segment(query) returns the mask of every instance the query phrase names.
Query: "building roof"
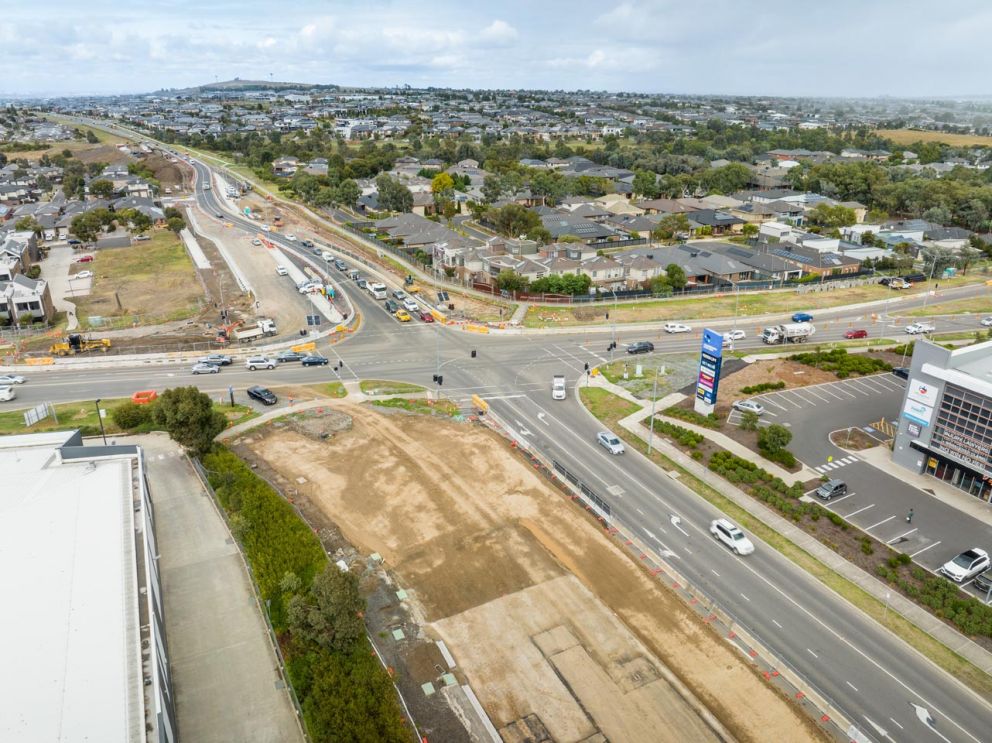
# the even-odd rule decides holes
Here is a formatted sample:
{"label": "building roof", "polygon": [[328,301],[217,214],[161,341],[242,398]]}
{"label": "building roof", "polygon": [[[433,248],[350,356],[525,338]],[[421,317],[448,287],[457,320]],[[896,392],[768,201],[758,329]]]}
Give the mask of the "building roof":
{"label": "building roof", "polygon": [[0,666],[0,696],[6,709],[17,713],[0,716],[0,740],[101,741],[145,740],[144,695],[139,628],[131,457],[115,457],[76,462],[60,456],[60,446],[82,443],[75,432],[4,437],[0,441],[0,469],[4,474],[4,486],[0,495],[0,591],[4,596],[17,597],[22,609],[3,611],[0,626],[5,637],[17,641],[5,643],[4,663]]}

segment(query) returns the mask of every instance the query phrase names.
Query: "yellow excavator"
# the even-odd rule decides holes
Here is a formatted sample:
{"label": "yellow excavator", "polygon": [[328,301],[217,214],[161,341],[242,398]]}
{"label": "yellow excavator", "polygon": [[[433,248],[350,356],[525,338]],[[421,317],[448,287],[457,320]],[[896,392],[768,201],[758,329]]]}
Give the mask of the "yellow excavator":
{"label": "yellow excavator", "polygon": [[66,356],[96,350],[106,352],[111,346],[111,340],[108,338],[92,339],[78,334],[70,334],[61,341],[51,345],[49,351],[49,355]]}

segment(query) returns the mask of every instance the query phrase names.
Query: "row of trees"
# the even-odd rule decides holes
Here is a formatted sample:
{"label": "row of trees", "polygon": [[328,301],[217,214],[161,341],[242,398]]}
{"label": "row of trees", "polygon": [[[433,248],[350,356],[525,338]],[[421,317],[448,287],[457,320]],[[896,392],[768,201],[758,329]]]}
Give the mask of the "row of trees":
{"label": "row of trees", "polygon": [[[525,277],[513,271],[506,269],[499,273],[496,279],[496,287],[502,291],[513,292],[522,292],[569,295],[575,296],[589,293],[592,284],[591,277],[585,274],[550,275],[529,282]],[[651,280],[646,287],[658,294],[667,294],[684,289],[687,283],[686,274],[681,267],[674,263],[667,266],[664,273]]]}

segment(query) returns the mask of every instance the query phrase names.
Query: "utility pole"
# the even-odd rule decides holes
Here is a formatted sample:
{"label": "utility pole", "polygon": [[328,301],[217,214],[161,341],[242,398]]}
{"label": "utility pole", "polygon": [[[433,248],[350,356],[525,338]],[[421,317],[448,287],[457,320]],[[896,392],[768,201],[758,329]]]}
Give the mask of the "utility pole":
{"label": "utility pole", "polygon": [[103,421],[102,412],[100,406],[101,399],[99,398],[95,400],[95,404],[96,410],[104,445],[105,447],[107,443]]}
{"label": "utility pole", "polygon": [[648,451],[648,456],[650,457],[652,451],[653,441],[653,432],[657,399],[657,388],[659,368],[656,365],[654,380],[652,398],[652,405],[649,430]]}

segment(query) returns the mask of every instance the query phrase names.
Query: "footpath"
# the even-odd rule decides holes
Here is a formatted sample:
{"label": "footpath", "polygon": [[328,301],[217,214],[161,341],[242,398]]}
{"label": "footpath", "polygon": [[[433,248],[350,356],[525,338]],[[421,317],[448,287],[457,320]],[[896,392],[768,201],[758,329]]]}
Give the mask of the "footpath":
{"label": "footpath", "polygon": [[[705,483],[840,575],[866,592],[924,632],[986,673],[992,674],[992,653],[903,596],[881,581],[845,559],[777,513],[723,479],[667,441],[664,436],[654,435],[653,447],[695,477]],[[646,441],[648,433],[643,421],[650,416],[651,408],[622,388],[602,379],[597,385],[643,407],[620,421],[619,425],[637,438]],[[712,431],[696,427],[697,431],[719,444]],[[746,453],[734,452],[751,459],[755,457],[754,453],[742,446]],[[664,403],[671,404],[671,396],[658,401],[657,409]],[[794,480],[798,475],[784,473]],[[771,473],[773,468],[762,464]],[[686,425],[681,421],[675,421],[680,425]]]}

